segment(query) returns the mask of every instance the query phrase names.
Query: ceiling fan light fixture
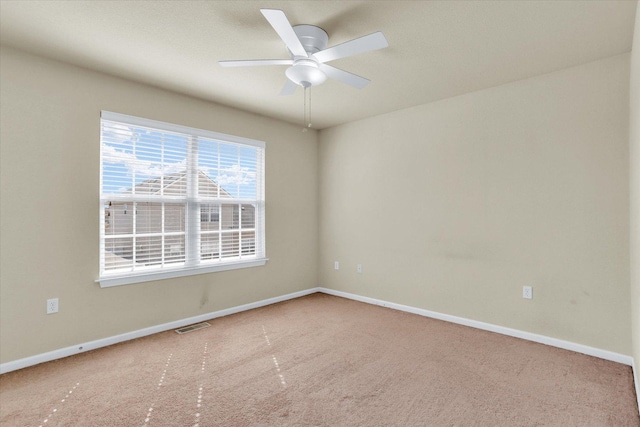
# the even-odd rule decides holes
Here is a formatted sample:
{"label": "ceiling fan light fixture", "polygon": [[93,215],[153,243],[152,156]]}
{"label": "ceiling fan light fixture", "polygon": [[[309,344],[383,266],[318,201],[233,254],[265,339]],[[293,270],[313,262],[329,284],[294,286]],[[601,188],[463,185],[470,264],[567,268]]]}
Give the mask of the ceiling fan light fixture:
{"label": "ceiling fan light fixture", "polygon": [[319,69],[318,64],[311,60],[298,60],[295,64],[289,67],[285,72],[286,76],[293,82],[305,88],[322,84],[327,78],[326,74]]}
{"label": "ceiling fan light fixture", "polygon": [[370,81],[357,75],[326,64],[331,61],[387,47],[389,43],[380,31],[367,35],[327,48],[328,40],[328,34],[320,27],[304,24],[292,27],[283,10],[263,8],[260,11],[284,43],[291,57],[290,59],[267,59],[219,61],[221,66],[232,67],[270,65],[289,65],[285,72],[288,79],[280,95],[292,95],[297,85],[306,88],[322,84],[328,77],[362,90]]}

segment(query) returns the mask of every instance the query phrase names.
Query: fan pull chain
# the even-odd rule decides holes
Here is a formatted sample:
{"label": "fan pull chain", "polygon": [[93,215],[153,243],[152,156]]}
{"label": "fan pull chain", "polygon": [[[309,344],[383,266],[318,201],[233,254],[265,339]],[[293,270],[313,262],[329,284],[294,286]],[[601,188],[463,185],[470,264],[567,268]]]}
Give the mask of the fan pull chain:
{"label": "fan pull chain", "polygon": [[312,124],[311,123],[311,117],[310,119],[311,111],[311,91],[309,88],[308,93],[308,108],[307,121],[306,123],[308,128],[311,128]]}
{"label": "fan pull chain", "polygon": [[311,109],[311,92],[308,87],[304,87],[304,125],[303,132],[306,132],[309,127],[310,129],[312,125],[310,121]]}
{"label": "fan pull chain", "polygon": [[307,87],[304,87],[303,90],[303,127],[302,131],[305,132],[307,131],[306,125],[307,121]]}

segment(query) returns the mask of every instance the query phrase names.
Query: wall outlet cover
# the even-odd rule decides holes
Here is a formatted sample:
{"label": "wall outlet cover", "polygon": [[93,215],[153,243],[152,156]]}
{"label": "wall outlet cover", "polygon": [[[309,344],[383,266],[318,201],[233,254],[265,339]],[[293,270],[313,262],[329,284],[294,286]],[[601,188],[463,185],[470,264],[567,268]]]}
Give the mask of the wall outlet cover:
{"label": "wall outlet cover", "polygon": [[58,308],[59,302],[58,298],[47,299],[47,314],[50,314],[57,313],[59,308],[59,306]]}

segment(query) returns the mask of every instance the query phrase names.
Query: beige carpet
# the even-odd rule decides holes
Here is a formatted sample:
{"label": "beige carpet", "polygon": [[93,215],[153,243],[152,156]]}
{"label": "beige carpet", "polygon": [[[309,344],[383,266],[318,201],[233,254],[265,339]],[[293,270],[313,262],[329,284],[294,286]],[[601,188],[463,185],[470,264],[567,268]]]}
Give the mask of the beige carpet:
{"label": "beige carpet", "polygon": [[0,422],[1,426],[429,426],[640,426],[630,367],[526,341],[331,296],[316,294],[211,321],[212,327],[183,335],[167,332],[2,375],[0,379]]}

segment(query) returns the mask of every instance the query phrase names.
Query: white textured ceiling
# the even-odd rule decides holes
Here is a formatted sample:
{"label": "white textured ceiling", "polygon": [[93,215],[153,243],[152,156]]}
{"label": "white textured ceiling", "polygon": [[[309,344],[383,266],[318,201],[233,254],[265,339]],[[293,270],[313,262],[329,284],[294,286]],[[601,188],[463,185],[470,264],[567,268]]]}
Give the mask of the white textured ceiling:
{"label": "white textured ceiling", "polygon": [[388,48],[330,62],[335,66],[373,80],[370,85],[360,91],[332,80],[312,89],[312,126],[318,129],[479,90],[631,51],[636,1],[262,1],[1,1],[0,5],[0,43],[19,49],[107,73],[302,125],[303,97],[301,88],[290,97],[278,96],[285,81],[285,66],[237,68],[222,68],[216,62],[225,59],[289,58],[284,45],[260,12],[260,8],[283,9],[292,25],[309,24],[320,26],[329,33],[329,46],[380,30],[390,43]]}

